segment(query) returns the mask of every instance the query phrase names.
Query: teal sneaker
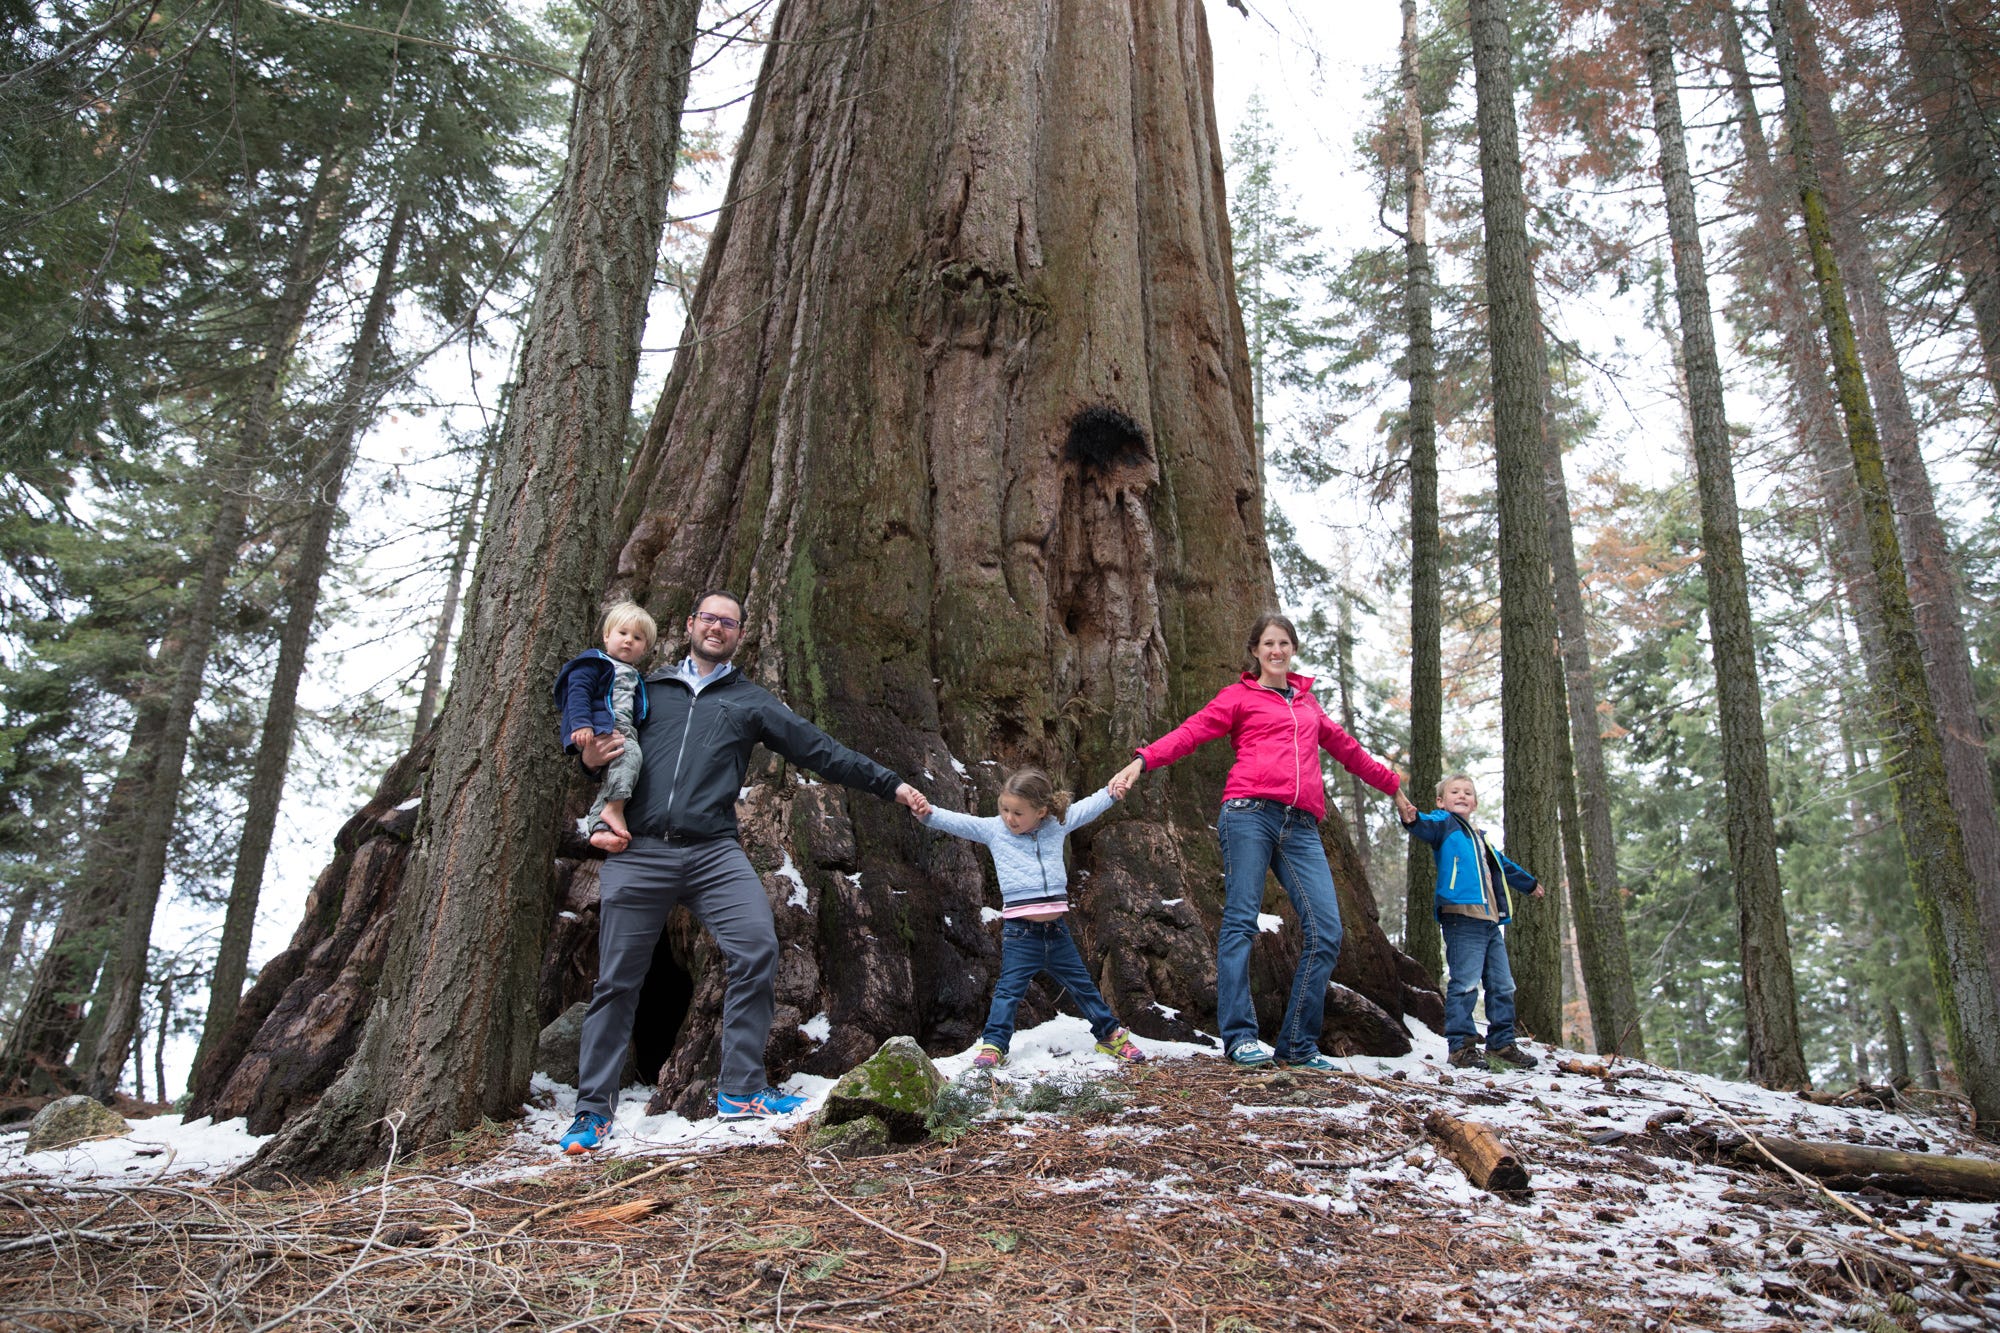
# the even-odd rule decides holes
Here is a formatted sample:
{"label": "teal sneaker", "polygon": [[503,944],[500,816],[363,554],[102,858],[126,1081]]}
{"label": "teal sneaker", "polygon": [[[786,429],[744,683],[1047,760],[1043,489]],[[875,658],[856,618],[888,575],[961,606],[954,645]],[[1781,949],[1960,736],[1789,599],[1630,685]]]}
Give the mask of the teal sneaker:
{"label": "teal sneaker", "polygon": [[1279,1059],[1278,1063],[1285,1068],[1321,1073],[1337,1072],[1339,1067],[1333,1058],[1315,1049],[1310,1055],[1302,1058]]}
{"label": "teal sneaker", "polygon": [[579,1155],[598,1149],[609,1138],[610,1124],[608,1117],[593,1112],[580,1112],[576,1116],[570,1128],[559,1140],[559,1146],[566,1155]]}
{"label": "teal sneaker", "polygon": [[778,1117],[790,1114],[800,1109],[807,1100],[802,1096],[786,1095],[768,1087],[759,1092],[739,1097],[718,1092],[716,1102],[718,1118],[725,1120],[741,1120]]}
{"label": "teal sneaker", "polygon": [[1240,1043],[1228,1051],[1228,1058],[1232,1063],[1242,1067],[1260,1067],[1271,1063],[1275,1059],[1275,1054],[1271,1047],[1254,1038]]}

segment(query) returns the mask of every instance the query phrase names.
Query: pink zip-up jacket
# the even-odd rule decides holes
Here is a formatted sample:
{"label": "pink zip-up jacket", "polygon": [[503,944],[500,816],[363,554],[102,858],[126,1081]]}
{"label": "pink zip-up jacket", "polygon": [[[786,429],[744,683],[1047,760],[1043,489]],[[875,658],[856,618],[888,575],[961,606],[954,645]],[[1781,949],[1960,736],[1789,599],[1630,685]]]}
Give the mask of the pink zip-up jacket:
{"label": "pink zip-up jacket", "polygon": [[1245,672],[1239,681],[1224,688],[1206,706],[1159,740],[1136,751],[1148,771],[1174,763],[1205,743],[1228,734],[1237,754],[1225,784],[1222,800],[1243,797],[1269,798],[1324,818],[1326,802],[1318,754],[1322,746],[1348,770],[1387,795],[1399,791],[1400,775],[1366,750],[1326,714],[1310,691],[1314,678],[1293,674],[1286,676],[1293,690],[1290,700],[1275,689],[1260,685],[1255,674]]}

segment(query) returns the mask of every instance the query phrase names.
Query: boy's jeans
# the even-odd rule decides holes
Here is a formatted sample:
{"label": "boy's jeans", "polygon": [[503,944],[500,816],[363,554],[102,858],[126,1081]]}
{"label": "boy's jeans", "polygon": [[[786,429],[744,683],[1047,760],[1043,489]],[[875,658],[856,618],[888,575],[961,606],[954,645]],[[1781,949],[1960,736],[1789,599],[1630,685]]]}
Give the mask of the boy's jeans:
{"label": "boy's jeans", "polygon": [[1305,1059],[1317,1053],[1328,984],[1339,955],[1342,931],[1335,887],[1319,836],[1318,823],[1308,812],[1267,800],[1239,799],[1225,802],[1218,821],[1225,879],[1225,898],[1218,937],[1217,986],[1218,1019],[1226,1052],[1259,1035],[1248,975],[1251,947],[1257,935],[1267,870],[1275,870],[1299,917],[1303,935],[1300,960],[1274,1050],[1279,1060]]}
{"label": "boy's jeans", "polygon": [[1446,913],[1441,917],[1448,976],[1445,999],[1445,1036],[1452,1052],[1477,1043],[1479,1037],[1473,1021],[1475,994],[1484,984],[1487,1025],[1486,1049],[1499,1050],[1515,1044],[1515,986],[1500,925],[1458,914]]}
{"label": "boy's jeans", "polygon": [[1118,1023],[1092,979],[1069,930],[1066,916],[1044,921],[1013,919],[1003,923],[1003,958],[982,1040],[1006,1051],[1011,1043],[1018,1007],[1034,977],[1045,969],[1071,996],[1100,1042],[1118,1030]]}

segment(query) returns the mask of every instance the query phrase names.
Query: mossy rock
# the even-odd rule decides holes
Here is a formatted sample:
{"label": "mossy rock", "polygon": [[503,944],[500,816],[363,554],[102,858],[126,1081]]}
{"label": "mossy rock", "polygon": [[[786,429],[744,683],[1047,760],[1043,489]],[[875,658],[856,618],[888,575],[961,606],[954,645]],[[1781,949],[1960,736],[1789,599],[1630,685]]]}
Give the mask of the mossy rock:
{"label": "mossy rock", "polygon": [[822,1128],[872,1116],[883,1122],[894,1142],[916,1142],[925,1136],[925,1118],[946,1081],[915,1041],[907,1036],[897,1036],[885,1041],[876,1054],[841,1077],[832,1090],[817,1122]]}
{"label": "mossy rock", "polygon": [[867,1115],[857,1119],[821,1126],[812,1132],[808,1141],[808,1149],[841,1159],[881,1155],[892,1151],[894,1147],[888,1127],[879,1116]]}
{"label": "mossy rock", "polygon": [[133,1132],[122,1116],[88,1096],[74,1095],[47,1104],[32,1119],[23,1152],[53,1151],[69,1148],[85,1142],[125,1136]]}

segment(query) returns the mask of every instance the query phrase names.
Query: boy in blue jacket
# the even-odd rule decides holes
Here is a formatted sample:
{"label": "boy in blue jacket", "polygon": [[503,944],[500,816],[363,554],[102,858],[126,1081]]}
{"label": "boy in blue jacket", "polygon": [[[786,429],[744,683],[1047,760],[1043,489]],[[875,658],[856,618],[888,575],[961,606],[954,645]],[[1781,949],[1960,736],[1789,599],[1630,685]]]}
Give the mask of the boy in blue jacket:
{"label": "boy in blue jacket", "polygon": [[[1472,817],[1479,800],[1471,777],[1459,772],[1446,777],[1436,788],[1441,809],[1419,814],[1412,811],[1402,816],[1413,837],[1432,846],[1437,865],[1434,911],[1443,931],[1448,978],[1445,999],[1446,1029],[1450,1065],[1463,1068],[1483,1067],[1489,1058],[1523,1070],[1537,1065],[1537,1058],[1521,1050],[1514,1039],[1515,989],[1501,927],[1510,920],[1508,887],[1542,899],[1544,890],[1535,877],[1492,847]],[[1483,980],[1488,1024],[1485,1059],[1481,1057],[1473,1015],[1475,995]]]}
{"label": "boy in blue jacket", "polygon": [[560,732],[566,752],[578,754],[590,737],[616,732],[624,738],[624,752],[610,762],[584,825],[591,844],[613,854],[629,846],[630,835],[623,812],[638,777],[643,759],[636,730],[647,715],[646,686],[639,667],[657,640],[656,622],[643,608],[626,600],[608,609],[602,623],[603,650],[589,649],[567,663],[558,673],[553,692],[561,715]]}

